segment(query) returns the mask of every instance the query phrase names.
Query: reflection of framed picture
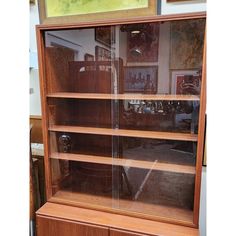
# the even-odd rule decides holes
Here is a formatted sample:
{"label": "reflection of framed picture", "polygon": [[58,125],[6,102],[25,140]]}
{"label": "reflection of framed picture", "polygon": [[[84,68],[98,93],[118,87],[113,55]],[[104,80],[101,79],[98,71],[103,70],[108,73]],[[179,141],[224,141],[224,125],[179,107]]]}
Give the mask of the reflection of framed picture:
{"label": "reflection of framed picture", "polygon": [[[105,48],[98,46],[96,46],[95,49],[95,57],[96,61],[111,61],[111,51]],[[99,68],[99,70],[109,71],[109,67],[104,65],[100,65]]]}
{"label": "reflection of framed picture", "polygon": [[205,19],[193,19],[195,20],[175,21],[171,22],[171,37],[170,54],[171,52],[170,59],[170,69],[178,70],[177,69],[185,70],[190,69],[188,70],[200,68],[202,65],[202,56],[204,41],[205,23]]}
{"label": "reflection of framed picture", "polygon": [[95,57],[96,61],[107,61],[111,60],[111,51],[105,48],[98,46],[96,46],[95,49]]}
{"label": "reflection of framed picture", "polygon": [[172,76],[171,93],[174,94],[184,94],[199,95],[200,93],[201,82],[200,79],[199,71],[195,70],[186,70],[184,71],[178,70],[174,71],[172,71]]}
{"label": "reflection of framed picture", "polygon": [[124,70],[124,92],[131,92],[150,93],[156,93],[157,91],[157,67],[125,67]]}
{"label": "reflection of framed picture", "polygon": [[[158,56],[159,34],[159,24],[157,23],[152,23],[148,24],[137,24],[134,29],[128,29],[127,42],[127,62],[157,62],[158,60]],[[140,33],[133,33],[134,31]]]}
{"label": "reflection of framed picture", "polygon": [[102,20],[108,18],[123,18],[139,16],[145,16],[156,15],[157,11],[157,1],[151,0],[130,0],[120,1],[94,0],[44,0],[38,0],[39,6],[40,22],[44,24],[57,23],[75,23],[83,21],[87,21]]}
{"label": "reflection of framed picture", "polygon": [[115,43],[115,29],[113,27],[109,26],[105,27],[99,27],[95,28],[95,40],[109,47],[111,46],[111,43]]}
{"label": "reflection of framed picture", "polygon": [[[90,54],[86,53],[84,56],[84,61],[94,61],[94,56]],[[85,69],[86,71],[93,70],[93,66],[86,66]]]}

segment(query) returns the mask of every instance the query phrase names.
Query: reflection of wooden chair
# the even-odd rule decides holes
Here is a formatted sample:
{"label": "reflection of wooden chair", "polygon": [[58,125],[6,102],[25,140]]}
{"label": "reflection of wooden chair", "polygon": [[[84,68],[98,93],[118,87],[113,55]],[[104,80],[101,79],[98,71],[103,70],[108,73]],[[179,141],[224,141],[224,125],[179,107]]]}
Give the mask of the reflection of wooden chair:
{"label": "reflection of wooden chair", "polygon": [[114,93],[114,83],[115,85],[114,77],[112,69],[113,65],[114,65],[116,73],[117,85],[120,92],[123,89],[121,84],[123,79],[123,61],[120,59],[113,62],[109,61],[73,61],[69,62],[70,86],[73,92],[88,93]]}
{"label": "reflection of wooden chair", "polygon": [[42,117],[40,116],[30,115],[30,124],[32,124],[31,137],[30,136],[31,140],[31,143],[43,143],[42,130]]}

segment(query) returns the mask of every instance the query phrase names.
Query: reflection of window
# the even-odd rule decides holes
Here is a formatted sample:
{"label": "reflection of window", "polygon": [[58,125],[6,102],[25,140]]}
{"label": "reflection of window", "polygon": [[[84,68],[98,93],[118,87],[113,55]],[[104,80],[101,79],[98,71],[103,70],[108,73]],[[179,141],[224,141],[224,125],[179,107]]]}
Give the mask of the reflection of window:
{"label": "reflection of window", "polygon": [[79,60],[81,55],[80,54],[82,47],[81,45],[75,43],[63,38],[56,35],[51,34],[47,33],[46,34],[46,47],[53,47],[62,48],[66,48],[73,51],[74,53],[74,60],[77,61]]}

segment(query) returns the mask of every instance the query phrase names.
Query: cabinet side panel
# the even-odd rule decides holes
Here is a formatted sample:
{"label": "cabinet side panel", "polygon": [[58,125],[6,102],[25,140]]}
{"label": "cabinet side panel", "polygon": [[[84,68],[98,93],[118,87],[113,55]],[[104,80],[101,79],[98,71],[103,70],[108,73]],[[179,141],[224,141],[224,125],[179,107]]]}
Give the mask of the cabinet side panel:
{"label": "cabinet side panel", "polygon": [[204,47],[203,58],[202,79],[202,85],[200,101],[200,110],[199,119],[198,138],[197,155],[196,168],[195,185],[194,206],[194,214],[193,223],[198,227],[199,222],[199,218],[200,198],[201,180],[202,168],[202,164],[203,152],[204,142],[205,122],[206,102],[206,31],[205,34]]}
{"label": "cabinet side panel", "polygon": [[49,165],[48,158],[48,148],[49,150],[48,141],[48,128],[46,102],[46,97],[47,89],[45,81],[45,71],[44,66],[45,62],[44,51],[44,47],[43,30],[42,32],[38,26],[36,31],[37,35],[37,44],[38,54],[39,68],[40,88],[42,117],[42,131],[43,135],[44,151],[45,174],[45,178],[46,190],[47,199],[51,197],[52,194],[51,189],[51,181]]}

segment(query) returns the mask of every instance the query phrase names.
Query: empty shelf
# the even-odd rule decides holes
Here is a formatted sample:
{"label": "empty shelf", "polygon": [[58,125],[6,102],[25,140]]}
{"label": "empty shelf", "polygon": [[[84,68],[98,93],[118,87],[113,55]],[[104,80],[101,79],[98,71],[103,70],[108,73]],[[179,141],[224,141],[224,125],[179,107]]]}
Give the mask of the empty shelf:
{"label": "empty shelf", "polygon": [[88,127],[74,126],[53,125],[49,126],[49,131],[78,133],[89,134],[106,135],[117,136],[134,137],[143,138],[162,139],[169,140],[190,141],[197,141],[199,135],[195,134],[185,133],[178,133],[151,131],[134,130],[103,128]]}
{"label": "empty shelf", "polygon": [[191,174],[195,174],[195,166],[180,165],[176,164],[164,163],[157,162],[155,163],[151,161],[145,161],[129,159],[121,158],[116,158],[100,156],[90,155],[77,154],[65,153],[52,153],[49,157],[55,159],[68,160],[92,163],[104,164],[122,166],[140,168],[147,169],[151,169],[155,170],[172,172],[179,173]]}
{"label": "empty shelf", "polygon": [[200,97],[196,95],[169,95],[149,94],[113,94],[93,93],[82,93],[58,92],[56,93],[52,93],[47,95],[47,97],[54,98],[68,98],[87,99],[104,99],[131,100],[135,99],[136,100],[157,100],[186,101],[199,101]]}

